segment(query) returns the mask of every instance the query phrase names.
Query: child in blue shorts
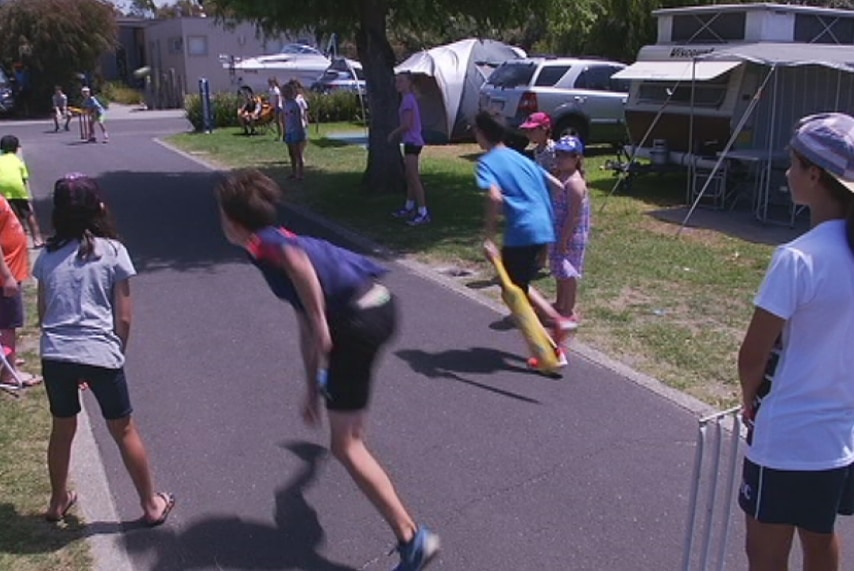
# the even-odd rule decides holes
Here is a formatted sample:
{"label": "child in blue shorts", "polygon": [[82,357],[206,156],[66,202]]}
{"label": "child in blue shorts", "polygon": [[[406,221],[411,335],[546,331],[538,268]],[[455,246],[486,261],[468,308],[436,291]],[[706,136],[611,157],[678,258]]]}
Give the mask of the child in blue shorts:
{"label": "child in blue shorts", "polygon": [[303,109],[297,100],[297,90],[291,82],[283,87],[285,126],[285,139],[288,149],[292,169],[291,179],[302,180],[304,172],[304,150],[307,137],[303,116]]}

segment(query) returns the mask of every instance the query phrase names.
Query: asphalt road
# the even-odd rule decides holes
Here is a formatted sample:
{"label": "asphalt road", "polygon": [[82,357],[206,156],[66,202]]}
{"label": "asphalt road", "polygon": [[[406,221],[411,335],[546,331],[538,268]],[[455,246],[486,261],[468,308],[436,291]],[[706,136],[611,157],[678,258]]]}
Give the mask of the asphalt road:
{"label": "asphalt road", "polygon": [[[110,145],[77,144],[74,133],[54,135],[39,126],[17,128],[33,178],[36,209],[48,221],[51,182],[67,171],[83,171],[99,178],[140,275],[132,281],[136,311],[127,368],[137,420],[147,444],[160,488],[175,492],[179,503],[168,524],[159,530],[127,530],[122,540],[137,570],[171,571],[204,569],[309,570],[391,569],[397,559],[385,556],[393,542],[387,527],[325,450],[326,432],[306,429],[298,418],[303,380],[292,311],[273,297],[257,272],[221,235],[211,190],[217,175],[151,140],[184,128],[180,120],[112,121]],[[387,282],[398,295],[403,318],[400,332],[381,364],[372,407],[370,442],[415,516],[443,536],[444,551],[435,568],[458,570],[677,570],[681,555],[696,426],[695,416],[679,406],[599,365],[574,356],[564,379],[550,379],[526,372],[519,333],[489,327],[500,317],[492,310],[389,260],[392,271]],[[139,517],[134,491],[99,417],[91,420],[121,520]],[[741,519],[736,508],[728,558],[730,569],[743,568]],[[324,234],[320,228],[286,213],[284,220],[299,232]],[[86,502],[86,482],[77,483]]]}

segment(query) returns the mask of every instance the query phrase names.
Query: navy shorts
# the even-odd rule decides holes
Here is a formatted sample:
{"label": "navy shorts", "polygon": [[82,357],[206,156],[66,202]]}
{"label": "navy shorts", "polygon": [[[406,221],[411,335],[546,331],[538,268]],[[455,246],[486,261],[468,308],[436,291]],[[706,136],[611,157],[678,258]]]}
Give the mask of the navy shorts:
{"label": "navy shorts", "polygon": [[854,515],[854,465],[822,471],[800,471],[778,470],[762,467],[745,458],[743,469],[743,477],[738,499],[739,505],[744,512],[762,523],[790,525],[815,533],[826,534],[833,533],[837,515]]}
{"label": "navy shorts", "polygon": [[27,219],[31,213],[32,215],[32,207],[29,199],[23,198],[15,198],[7,200],[18,218],[23,219]]}
{"label": "navy shorts", "polygon": [[424,146],[406,143],[405,142],[403,149],[404,155],[420,155],[420,154]]}
{"label": "navy shorts", "polygon": [[352,304],[344,311],[329,318],[329,324],[332,341],[332,350],[329,357],[328,374],[326,390],[326,408],[333,411],[359,411],[367,408],[369,402],[373,368],[381,347],[393,337],[396,327],[396,310],[394,298],[390,296],[385,302],[377,306],[361,309]]}
{"label": "navy shorts", "polygon": [[98,402],[103,417],[107,420],[117,420],[129,416],[132,411],[127,383],[123,368],[111,369],[75,363],[42,359],[42,374],[48,397],[51,414],[58,418],[68,418],[76,416],[81,410],[79,395],[79,383],[86,382]]}
{"label": "navy shorts", "polygon": [[15,296],[7,297],[0,293],[0,329],[5,330],[17,329],[23,327],[25,319],[23,300],[23,295],[19,284],[18,292]]}
{"label": "navy shorts", "polygon": [[512,283],[518,286],[527,293],[530,283],[536,275],[541,266],[542,255],[546,247],[545,243],[527,246],[506,246],[501,248],[501,258],[507,272]]}

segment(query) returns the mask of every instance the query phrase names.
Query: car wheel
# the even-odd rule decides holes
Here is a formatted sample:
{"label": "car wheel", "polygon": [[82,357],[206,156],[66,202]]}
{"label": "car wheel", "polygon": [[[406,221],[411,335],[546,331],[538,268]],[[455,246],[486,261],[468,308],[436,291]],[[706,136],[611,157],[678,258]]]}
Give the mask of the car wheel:
{"label": "car wheel", "polygon": [[569,117],[559,121],[557,124],[553,134],[556,140],[564,136],[574,136],[580,139],[586,145],[589,134],[588,127],[585,121],[578,117]]}

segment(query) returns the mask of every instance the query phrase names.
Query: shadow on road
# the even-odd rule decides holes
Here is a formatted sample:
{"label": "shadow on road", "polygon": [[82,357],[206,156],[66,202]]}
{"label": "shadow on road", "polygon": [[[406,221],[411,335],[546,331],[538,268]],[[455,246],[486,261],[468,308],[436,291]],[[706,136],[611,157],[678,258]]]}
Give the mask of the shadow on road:
{"label": "shadow on road", "polygon": [[529,374],[538,374],[526,367],[526,358],[492,348],[475,347],[466,350],[454,349],[433,353],[415,349],[405,349],[394,352],[397,356],[408,363],[414,372],[429,378],[443,378],[466,384],[490,392],[532,404],[541,404],[538,400],[516,393],[495,387],[460,376],[465,373],[486,375],[501,371],[514,371]]}
{"label": "shadow on road", "polygon": [[304,466],[289,482],[276,492],[275,526],[225,515],[208,517],[178,531],[168,529],[127,534],[125,539],[129,553],[139,555],[153,550],[155,554],[150,570],[155,571],[185,571],[210,568],[266,570],[357,571],[351,567],[329,561],[318,551],[325,544],[325,533],[320,524],[315,509],[305,500],[304,493],[316,478],[327,450],[315,444],[304,442],[289,442],[281,445],[304,461]]}

